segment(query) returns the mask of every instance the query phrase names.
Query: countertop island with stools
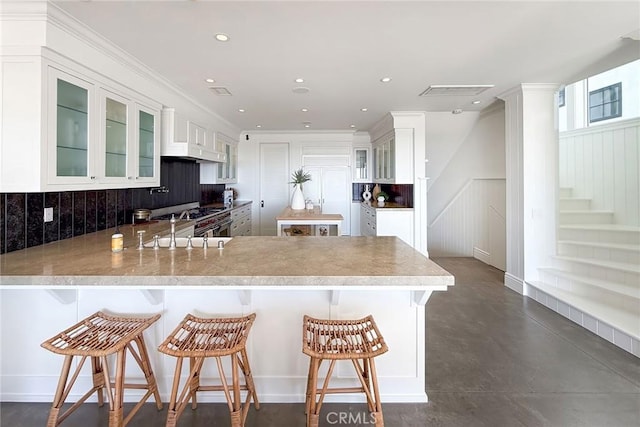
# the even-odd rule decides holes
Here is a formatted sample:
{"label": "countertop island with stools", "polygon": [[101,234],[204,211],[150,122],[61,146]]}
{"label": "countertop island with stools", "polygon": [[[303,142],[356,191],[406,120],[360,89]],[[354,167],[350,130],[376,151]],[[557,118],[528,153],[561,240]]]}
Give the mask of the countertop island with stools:
{"label": "countertop island with stools", "polygon": [[[40,348],[40,343],[65,327],[99,310],[115,313],[162,314],[161,318],[145,332],[161,394],[166,401],[172,381],[173,361],[155,350],[164,338],[187,313],[204,316],[257,314],[247,346],[258,396],[262,402],[304,402],[308,362],[300,347],[303,315],[327,319],[355,319],[373,315],[390,349],[377,362],[382,402],[425,402],[425,305],[432,291],[444,291],[455,282],[450,274],[396,237],[236,237],[225,241],[224,249],[217,249],[215,237],[208,248],[136,249],[137,227],[124,226],[125,250],[117,253],[110,252],[111,229],[6,254],[0,256],[0,295],[2,351],[2,401],[51,401],[59,372],[59,359]],[[351,371],[337,367],[333,379],[348,384],[358,380]],[[334,401],[362,400],[360,396],[336,395]],[[88,385],[92,379],[88,373],[77,380]],[[205,371],[201,375],[215,377],[215,370]]]}

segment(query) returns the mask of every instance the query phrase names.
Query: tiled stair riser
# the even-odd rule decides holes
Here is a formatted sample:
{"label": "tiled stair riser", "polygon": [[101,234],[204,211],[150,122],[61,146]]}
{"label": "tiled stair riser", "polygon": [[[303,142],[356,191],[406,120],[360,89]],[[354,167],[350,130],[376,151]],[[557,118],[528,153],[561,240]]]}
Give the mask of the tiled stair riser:
{"label": "tiled stair riser", "polygon": [[592,299],[601,304],[625,310],[631,314],[636,313],[640,313],[640,298],[632,296],[638,294],[637,286],[636,288],[630,286],[625,288],[619,287],[616,289],[608,289],[606,283],[599,285],[595,285],[577,280],[566,278],[549,271],[541,270],[540,278],[542,282],[566,292],[569,292],[577,296]]}
{"label": "tiled stair riser", "polygon": [[614,216],[613,212],[597,211],[583,211],[570,210],[566,211],[561,211],[559,220],[561,224],[612,224],[614,220]]}
{"label": "tiled stair riser", "polygon": [[559,241],[558,244],[558,255],[602,260],[640,265],[640,247],[631,245],[629,248],[601,247],[591,246],[586,242],[583,244]]}
{"label": "tiled stair riser", "polygon": [[640,227],[636,230],[628,229],[616,231],[614,230],[608,230],[592,229],[577,227],[566,227],[560,226],[558,232],[557,240],[566,240],[588,242],[606,242],[616,244],[621,244],[640,245]]}

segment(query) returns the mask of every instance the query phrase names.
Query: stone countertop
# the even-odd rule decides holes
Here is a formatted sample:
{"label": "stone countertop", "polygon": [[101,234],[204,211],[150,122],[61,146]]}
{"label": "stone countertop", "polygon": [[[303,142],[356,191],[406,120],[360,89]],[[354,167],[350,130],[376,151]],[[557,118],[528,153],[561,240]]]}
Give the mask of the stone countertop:
{"label": "stone countertop", "polygon": [[290,207],[285,208],[276,218],[277,221],[306,220],[316,221],[319,220],[343,220],[343,216],[340,214],[334,214],[322,213],[319,206],[315,206],[314,209],[305,209],[295,210]]}
{"label": "stone countertop", "polygon": [[[149,288],[162,289],[178,287],[200,287],[250,289],[278,288],[283,287],[326,289],[373,288],[423,290],[444,290],[455,283],[452,275],[396,237],[235,237],[220,251],[213,243],[209,249],[195,248],[191,251],[181,248],[171,251],[165,248],[136,250],[136,231],[145,226],[122,226],[121,231],[125,237],[125,250],[118,253],[110,252],[111,229],[0,255],[0,286],[18,288],[27,286],[51,289],[84,286]],[[150,224],[149,231],[163,224]]]}
{"label": "stone countertop", "polygon": [[414,209],[394,202],[385,202],[384,206],[379,206],[378,202],[376,201],[361,201],[360,203],[364,205],[369,206],[376,209],[384,209],[407,210],[412,210]]}

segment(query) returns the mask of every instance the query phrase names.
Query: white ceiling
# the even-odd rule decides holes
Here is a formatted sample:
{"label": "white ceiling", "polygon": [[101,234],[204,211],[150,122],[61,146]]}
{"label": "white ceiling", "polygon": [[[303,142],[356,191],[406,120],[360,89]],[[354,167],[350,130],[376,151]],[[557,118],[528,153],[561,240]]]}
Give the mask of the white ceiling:
{"label": "white ceiling", "polygon": [[[191,97],[243,130],[254,131],[259,123],[262,130],[346,130],[353,124],[358,130],[367,130],[388,111],[422,111],[481,110],[495,101],[496,96],[522,83],[568,83],[640,57],[640,42],[622,37],[640,29],[640,1],[576,1],[467,1],[225,1],[54,1],[63,9],[183,89]],[[487,85],[496,85],[477,97],[463,96],[418,97],[429,85]],[[219,96],[212,93],[208,86],[223,86],[231,92],[233,96]],[[215,33],[227,33],[231,40],[223,44],[214,40]],[[291,90],[299,85],[309,88],[309,93],[297,94]],[[391,83],[381,83],[380,79],[386,76],[392,77]],[[214,85],[204,82],[207,76],[216,79]],[[299,76],[306,80],[301,85],[293,81]],[[477,106],[470,103],[475,99],[482,101]]]}

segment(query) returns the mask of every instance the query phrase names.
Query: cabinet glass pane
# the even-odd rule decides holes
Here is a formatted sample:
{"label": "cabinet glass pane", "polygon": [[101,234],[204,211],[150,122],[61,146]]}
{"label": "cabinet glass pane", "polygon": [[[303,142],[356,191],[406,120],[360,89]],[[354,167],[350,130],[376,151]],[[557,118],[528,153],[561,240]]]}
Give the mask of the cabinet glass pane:
{"label": "cabinet glass pane", "polygon": [[57,128],[56,143],[57,149],[56,168],[57,176],[87,176],[88,156],[88,91],[58,78],[57,83],[57,115],[56,122]]}
{"label": "cabinet glass pane", "polygon": [[237,171],[236,172],[237,164],[237,146],[236,148],[235,146],[231,148],[231,154],[230,167],[229,178],[231,179],[235,179]]}
{"label": "cabinet glass pane", "polygon": [[363,149],[356,149],[355,152],[355,162],[356,174],[355,179],[367,179],[367,150]]}
{"label": "cabinet glass pane", "polygon": [[382,158],[383,169],[382,172],[382,178],[385,179],[389,178],[389,145],[390,144],[386,143],[383,145]]}
{"label": "cabinet glass pane", "polygon": [[126,176],[127,154],[127,106],[124,104],[106,97],[106,128],[105,139],[106,137],[105,175],[109,177],[122,177]]}
{"label": "cabinet glass pane", "polygon": [[153,165],[154,151],[154,123],[155,117],[151,114],[141,111],[139,113],[139,157],[138,162],[139,164],[138,177],[153,177],[154,175]]}
{"label": "cabinet glass pane", "polygon": [[388,178],[395,178],[395,162],[396,164],[395,157],[395,139],[391,139],[389,145],[389,174]]}

